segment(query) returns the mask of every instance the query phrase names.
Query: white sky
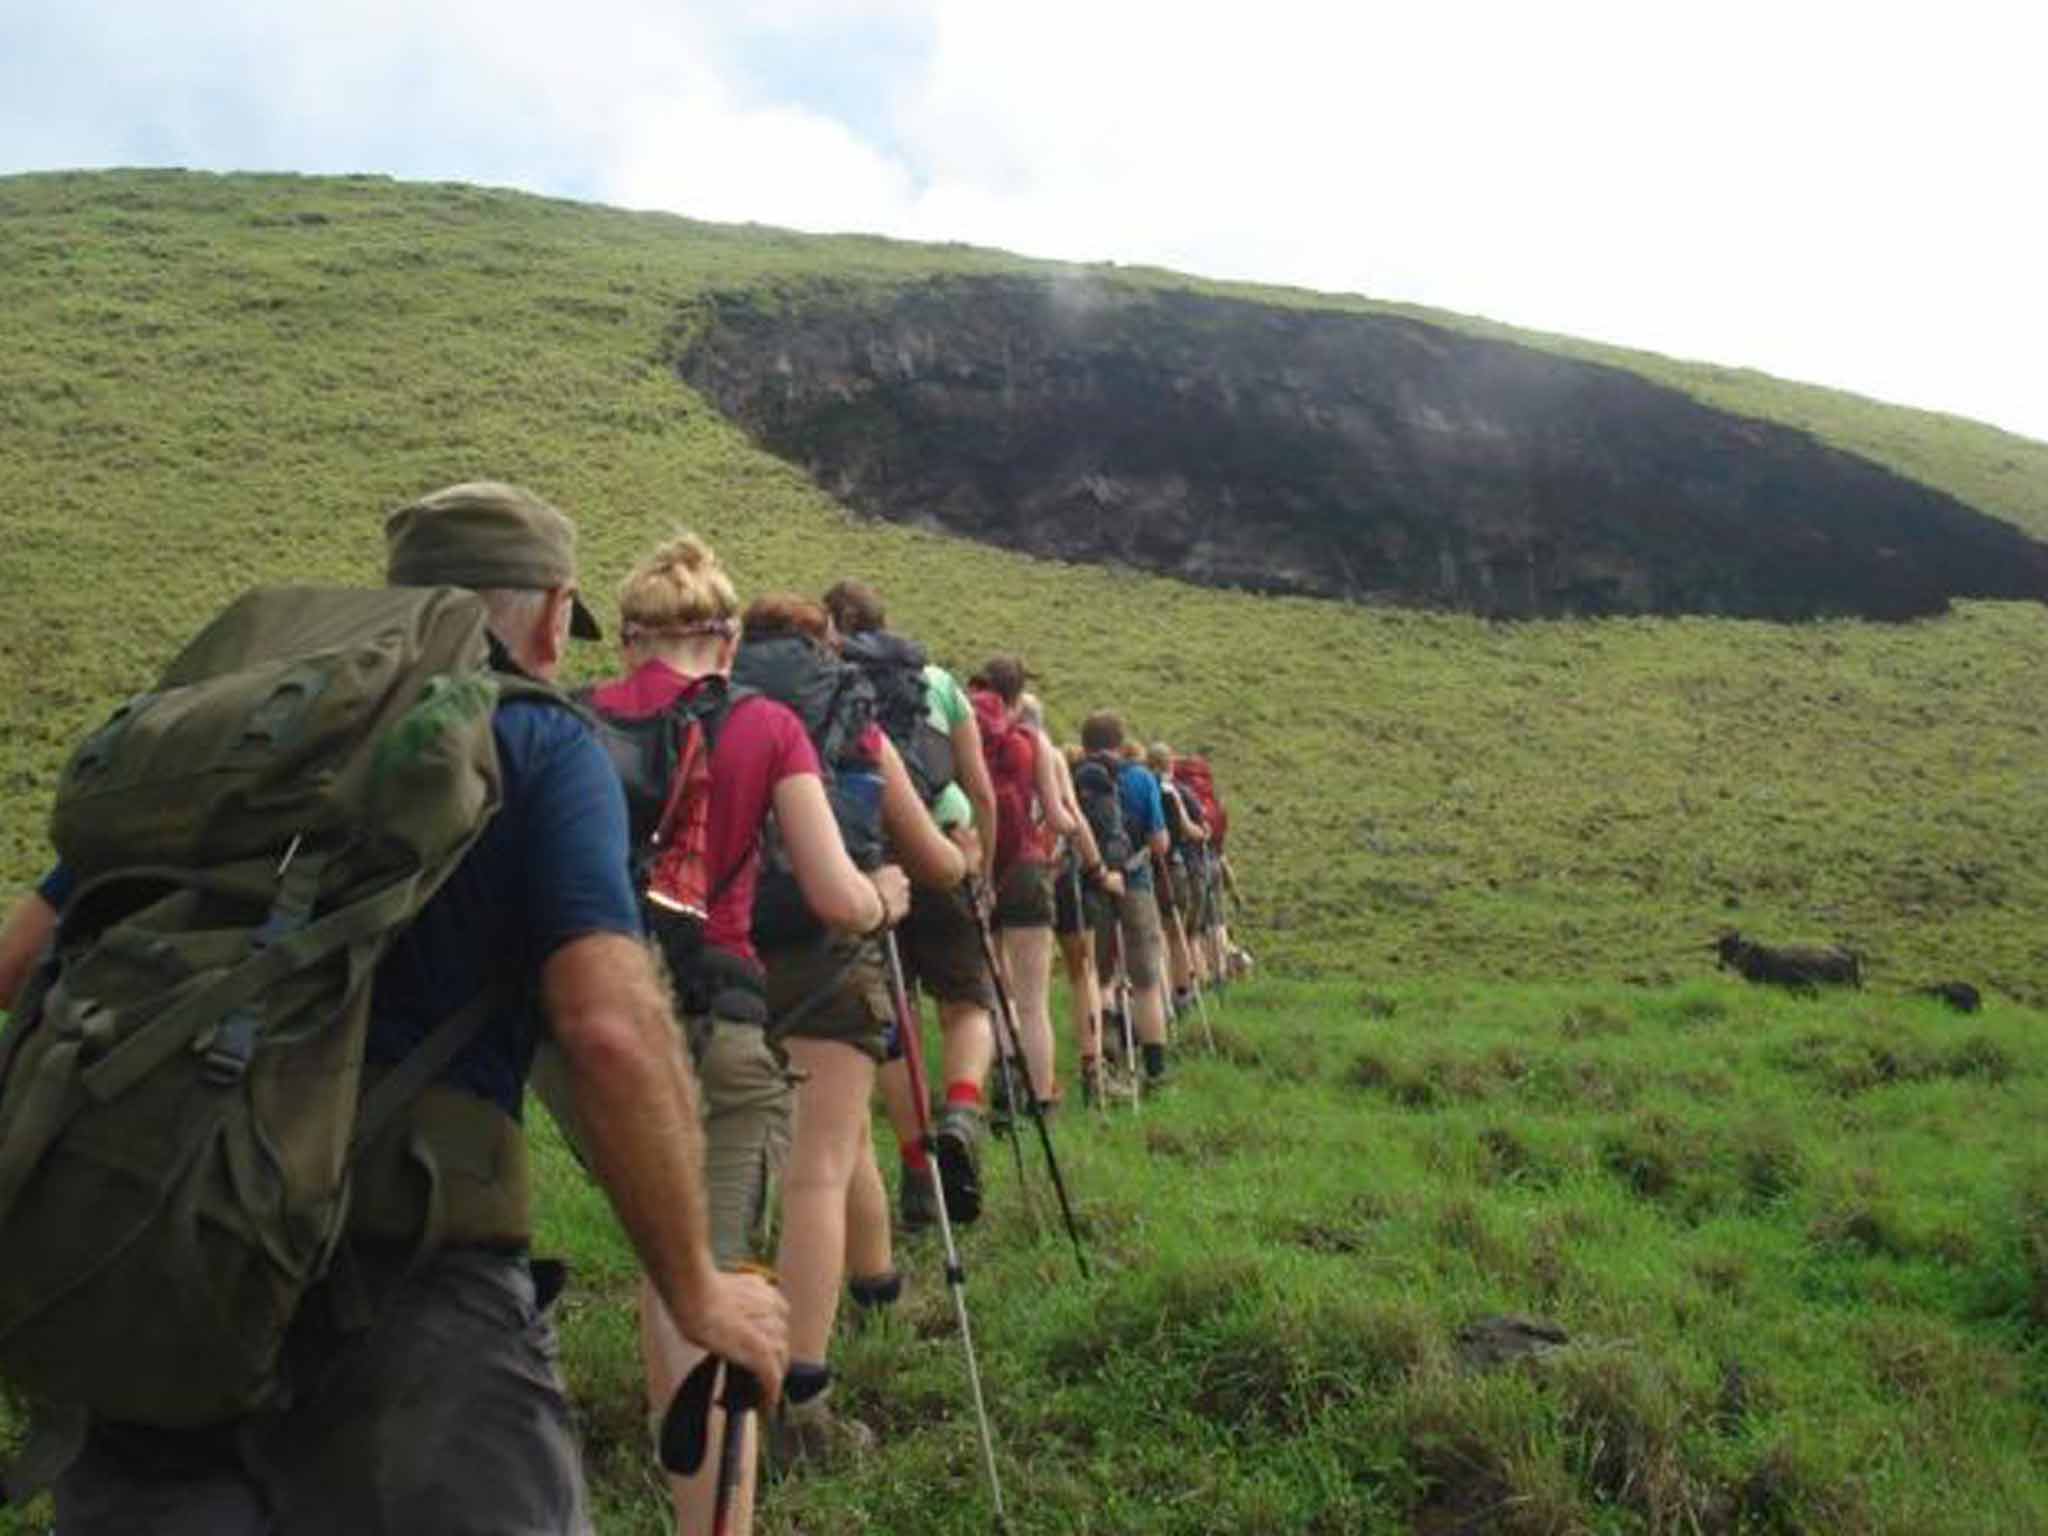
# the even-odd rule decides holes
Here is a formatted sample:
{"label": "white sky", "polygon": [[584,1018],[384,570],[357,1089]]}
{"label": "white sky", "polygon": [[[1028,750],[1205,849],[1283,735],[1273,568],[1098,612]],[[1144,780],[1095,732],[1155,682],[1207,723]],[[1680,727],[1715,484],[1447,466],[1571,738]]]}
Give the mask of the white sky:
{"label": "white sky", "polygon": [[982,244],[1077,261],[1110,260],[1434,305],[1522,325],[1767,371],[1969,416],[2048,440],[2048,305],[2042,299],[2048,12],[2032,0],[1811,1],[1267,0],[1229,8],[1181,0],[288,0],[0,0],[0,171],[144,164],[469,180],[692,216]]}

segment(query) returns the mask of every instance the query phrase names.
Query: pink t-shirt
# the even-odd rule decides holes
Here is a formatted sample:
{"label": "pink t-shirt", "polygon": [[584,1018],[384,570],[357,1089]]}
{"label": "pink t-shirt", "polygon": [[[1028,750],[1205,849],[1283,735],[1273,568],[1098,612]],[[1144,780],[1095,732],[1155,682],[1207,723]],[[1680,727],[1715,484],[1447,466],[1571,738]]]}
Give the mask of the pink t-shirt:
{"label": "pink t-shirt", "polygon": [[[785,779],[802,774],[821,776],[820,762],[799,717],[788,707],[759,695],[750,695],[731,708],[717,736],[710,763],[712,796],[707,833],[706,861],[712,889],[705,940],[713,947],[749,960],[757,959],[751,940],[751,921],[759,869],[760,834],[777,786]],[[688,677],[656,658],[624,678],[595,689],[592,702],[602,711],[625,719],[657,714],[694,692],[704,679]]]}

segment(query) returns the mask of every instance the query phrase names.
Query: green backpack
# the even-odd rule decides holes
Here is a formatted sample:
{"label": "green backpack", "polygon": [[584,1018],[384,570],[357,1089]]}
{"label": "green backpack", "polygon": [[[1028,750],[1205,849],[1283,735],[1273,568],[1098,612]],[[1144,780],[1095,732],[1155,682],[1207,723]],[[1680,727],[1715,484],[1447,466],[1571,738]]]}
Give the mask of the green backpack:
{"label": "green backpack", "polygon": [[492,712],[506,688],[552,692],[491,670],[484,607],[473,594],[445,589],[252,591],[193,639],[152,692],[129,701],[75,750],[57,789],[51,840],[77,881],[51,950],[0,1045],[0,1377],[25,1394],[120,1421],[183,1428],[222,1421],[276,1396],[281,1339],[307,1289],[325,1270],[349,1214],[351,1158],[434,1078],[483,1022],[488,998],[462,1009],[365,1094],[363,1061],[372,979],[382,952],[462,859],[502,797]]}

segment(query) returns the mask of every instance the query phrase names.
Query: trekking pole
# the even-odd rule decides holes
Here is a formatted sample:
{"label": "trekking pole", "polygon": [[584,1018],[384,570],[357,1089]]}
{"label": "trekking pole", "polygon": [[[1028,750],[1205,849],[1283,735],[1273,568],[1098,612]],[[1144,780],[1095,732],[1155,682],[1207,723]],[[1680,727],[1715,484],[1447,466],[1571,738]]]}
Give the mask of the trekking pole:
{"label": "trekking pole", "polygon": [[724,1388],[720,1402],[726,1413],[716,1482],[711,1536],[730,1536],[733,1503],[742,1475],[744,1463],[746,1418],[758,1407],[759,1385],[752,1373],[728,1363],[725,1371]]}
{"label": "trekking pole", "polygon": [[686,1477],[693,1476],[701,1466],[707,1450],[708,1425],[716,1380],[722,1372],[723,1389],[716,1399],[725,1414],[715,1478],[711,1536],[731,1536],[735,1496],[745,1468],[745,1439],[747,1420],[758,1408],[761,1388],[752,1373],[715,1355],[706,1355],[678,1385],[663,1416],[658,1442],[658,1458],[667,1472]]}
{"label": "trekking pole", "polygon": [[1189,979],[1204,1032],[1208,1051],[1211,1056],[1216,1055],[1217,1049],[1199,970],[1184,921],[1177,906],[1171,909],[1173,921],[1183,949],[1189,956]]}
{"label": "trekking pole", "polygon": [[1129,1085],[1130,1103],[1134,1113],[1139,1112],[1141,1092],[1140,1067],[1137,1051],[1131,1005],[1131,991],[1122,940],[1121,916],[1112,919],[1108,930],[1114,956],[1112,990],[1117,1002],[1124,1066]]}
{"label": "trekking pole", "polygon": [[[1171,945],[1165,933],[1165,917],[1172,912],[1170,874],[1165,860],[1154,854],[1151,858],[1154,903],[1161,911],[1162,946],[1168,953],[1162,957],[1162,1010],[1166,1024],[1166,1038],[1169,1045],[1177,1045],[1179,1017],[1175,989],[1172,983]],[[1192,967],[1192,955],[1188,955],[1188,961]]]}
{"label": "trekking pole", "polygon": [[998,1010],[1006,1027],[1012,1050],[1024,1072],[1031,1117],[1036,1126],[1047,1167],[1083,1279],[1091,1277],[1065,1183],[1055,1154],[1042,1103],[1030,1081],[1029,1070],[1010,992],[1000,967],[987,914],[978,890],[970,885],[967,898],[974,915],[986,965],[998,994]]}
{"label": "trekking pole", "polygon": [[[1094,1093],[1096,1111],[1103,1116],[1107,1114],[1106,1095],[1103,1090],[1105,1075],[1103,1025],[1099,979],[1091,946],[1084,946],[1088,981],[1094,984],[1097,1006],[1086,1010],[1088,1014],[1087,1038],[1092,1038],[1095,1046],[1094,1056],[1096,1077]],[[1088,921],[1080,860],[1077,853],[1070,866],[1077,939],[1093,938],[1093,930]]]}
{"label": "trekking pole", "polygon": [[1220,875],[1220,857],[1211,849],[1205,848],[1203,859],[1205,906],[1209,921],[1204,937],[1209,953],[1212,970],[1212,978],[1219,996],[1229,978],[1229,954],[1224,939],[1226,919],[1223,901],[1223,885]]}
{"label": "trekking pole", "polygon": [[938,1175],[927,1077],[925,1072],[922,1038],[910,1006],[894,931],[882,935],[888,985],[910,1079],[920,1140],[934,1186],[947,1283],[953,1302],[964,1350],[968,1378],[998,1532],[1006,1529],[1006,1518],[992,1438],[964,1295],[965,1273],[955,1242],[943,1181]]}
{"label": "trekking pole", "polygon": [[[1035,1101],[1035,1094],[1030,1093],[1028,1070],[1020,1057],[1014,1059],[1006,1053],[1005,1033],[1001,1025],[991,1019],[991,1028],[1006,1120],[1004,1133],[1010,1142],[1016,1166],[1019,1190],[1032,1223],[1035,1237],[1039,1235],[1040,1214],[1031,1194],[1020,1137],[1015,1132],[1018,1098],[1016,1080],[1021,1070],[1025,1082],[1027,1095]],[[970,908],[975,912],[978,926],[986,936],[975,894],[976,888],[970,881],[965,887]],[[1004,995],[1001,979],[991,966],[999,1001],[998,1013]],[[984,948],[984,959],[986,964],[992,950]]]}

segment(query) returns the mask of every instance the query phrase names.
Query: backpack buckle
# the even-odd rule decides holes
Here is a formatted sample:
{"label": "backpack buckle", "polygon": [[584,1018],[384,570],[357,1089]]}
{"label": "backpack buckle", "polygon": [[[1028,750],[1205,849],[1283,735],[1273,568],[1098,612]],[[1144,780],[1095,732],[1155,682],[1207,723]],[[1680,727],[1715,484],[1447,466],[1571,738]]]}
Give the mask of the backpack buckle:
{"label": "backpack buckle", "polygon": [[254,1052],[258,1020],[255,1010],[246,1006],[235,1009],[223,1018],[205,1049],[201,1074],[207,1082],[223,1087],[232,1086],[244,1076]]}

